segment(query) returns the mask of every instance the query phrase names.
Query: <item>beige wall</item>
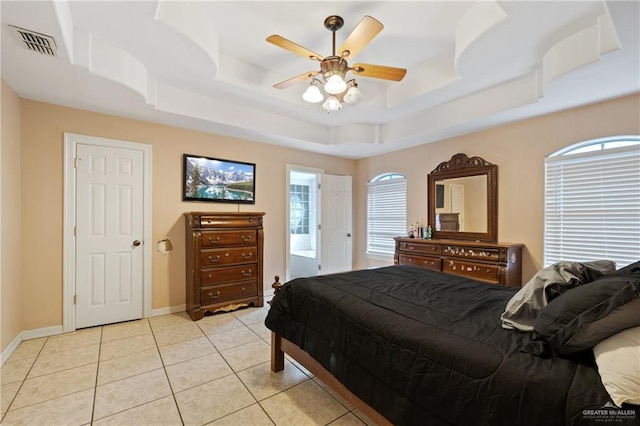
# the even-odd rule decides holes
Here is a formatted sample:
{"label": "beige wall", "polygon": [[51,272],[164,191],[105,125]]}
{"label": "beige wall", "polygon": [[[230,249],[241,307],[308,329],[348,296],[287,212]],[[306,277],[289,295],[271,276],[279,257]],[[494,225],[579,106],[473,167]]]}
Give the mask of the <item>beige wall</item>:
{"label": "beige wall", "polygon": [[20,100],[13,90],[2,79],[0,120],[1,124],[0,167],[0,234],[1,238],[0,255],[0,323],[0,348],[3,352],[22,330],[21,316],[22,292],[21,282],[20,251],[21,244],[20,231],[21,218],[20,213],[21,192],[20,187]]}
{"label": "beige wall", "polygon": [[22,273],[23,291],[30,296],[23,303],[24,317],[21,329],[28,330],[62,324],[62,234],[63,212],[63,133],[68,132],[149,144],[153,146],[153,243],[168,236],[174,243],[174,251],[165,257],[153,250],[152,267],[152,309],[181,305],[185,303],[184,211],[237,211],[238,205],[234,204],[182,202],[182,153],[190,153],[256,163],[256,205],[240,205],[240,211],[264,211],[265,241],[264,261],[265,269],[265,285],[269,287],[275,274],[285,275],[285,216],[287,195],[285,169],[286,163],[325,169],[325,173],[354,175],[355,161],[222,136],[26,100],[22,100],[22,227],[24,267]]}
{"label": "beige wall", "polygon": [[480,156],[499,166],[499,240],[525,243],[523,279],[528,279],[542,263],[543,197],[543,160],[545,156],[573,143],[604,136],[640,133],[640,95],[635,95],[595,105],[562,112],[376,157],[354,161],[211,134],[20,99],[2,82],[2,254],[2,351],[20,331],[60,325],[62,321],[63,133],[69,132],[150,144],[153,148],[153,242],[169,237],[174,243],[175,251],[167,256],[152,252],[153,309],[184,304],[184,225],[182,212],[196,210],[237,210],[236,205],[181,202],[181,155],[186,152],[257,163],[256,205],[240,205],[240,210],[265,211],[265,274],[267,287],[272,275],[285,273],[285,210],[286,196],[285,163],[322,168],[328,173],[353,175],[355,248],[353,265],[358,268],[390,262],[375,262],[365,257],[366,231],[366,181],[383,172],[404,173],[408,179],[408,221],[426,223],[426,174],[457,152]]}
{"label": "beige wall", "polygon": [[358,161],[354,188],[361,188],[354,200],[356,223],[356,236],[355,267],[359,268],[390,263],[367,259],[365,254],[366,246],[366,191],[362,189],[368,180],[384,172],[397,172],[407,176],[407,219],[409,223],[426,223],[427,195],[427,174],[441,162],[460,152],[472,156],[479,156],[490,162],[498,165],[498,237],[500,241],[524,243],[523,264],[523,281],[527,281],[541,266],[543,259],[543,208],[544,158],[560,149],[579,142],[606,136],[640,134],[640,95],[633,95],[602,103],[539,117],[487,130]]}

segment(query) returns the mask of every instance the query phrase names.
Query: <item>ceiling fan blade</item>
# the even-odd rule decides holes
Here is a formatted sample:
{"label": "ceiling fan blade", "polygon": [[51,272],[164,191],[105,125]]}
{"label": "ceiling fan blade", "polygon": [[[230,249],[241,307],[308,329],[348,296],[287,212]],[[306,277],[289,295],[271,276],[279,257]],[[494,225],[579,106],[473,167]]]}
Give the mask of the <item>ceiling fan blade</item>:
{"label": "ceiling fan blade", "polygon": [[351,67],[351,71],[359,76],[382,79],[397,81],[401,81],[406,74],[407,70],[402,68],[398,68],[386,66],[361,63],[357,63]]}
{"label": "ceiling fan blade", "polygon": [[367,15],[363,18],[337,51],[337,56],[352,58],[366,46],[384,27],[382,23]]}
{"label": "ceiling fan blade", "polygon": [[319,54],[301,46],[281,36],[277,35],[272,35],[268,37],[267,36],[266,41],[291,52],[299,55],[304,57],[308,59],[315,59],[320,61],[324,58]]}
{"label": "ceiling fan blade", "polygon": [[313,77],[320,73],[317,71],[310,71],[292,78],[281,82],[274,85],[273,87],[279,89],[283,89],[291,86],[308,79]]}

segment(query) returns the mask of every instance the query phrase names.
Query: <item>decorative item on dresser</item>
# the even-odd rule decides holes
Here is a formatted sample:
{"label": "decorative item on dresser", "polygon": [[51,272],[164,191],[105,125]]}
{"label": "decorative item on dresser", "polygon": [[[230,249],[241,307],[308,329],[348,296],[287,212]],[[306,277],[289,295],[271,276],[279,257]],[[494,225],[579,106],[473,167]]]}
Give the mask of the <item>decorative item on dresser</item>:
{"label": "decorative item on dresser", "polygon": [[396,245],[394,259],[395,265],[413,265],[432,270],[445,272],[495,284],[517,287],[521,286],[521,273],[522,269],[521,260],[522,244],[483,242],[474,242],[462,240],[428,239],[412,239],[395,237]]}
{"label": "decorative item on dresser", "polygon": [[263,306],[263,218],[264,212],[227,212],[223,213],[203,212],[185,212],[186,222],[186,310],[194,321],[202,318],[207,311],[211,312],[228,311],[251,305],[258,307]]}

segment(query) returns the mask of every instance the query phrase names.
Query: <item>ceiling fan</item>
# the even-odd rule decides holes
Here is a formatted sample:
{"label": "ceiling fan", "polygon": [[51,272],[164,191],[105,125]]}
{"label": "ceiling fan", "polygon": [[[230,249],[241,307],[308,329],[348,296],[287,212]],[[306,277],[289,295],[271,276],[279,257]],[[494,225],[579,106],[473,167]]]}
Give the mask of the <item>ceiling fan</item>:
{"label": "ceiling fan", "polygon": [[321,75],[324,81],[323,89],[329,94],[323,106],[327,110],[339,110],[342,106],[341,102],[354,103],[360,98],[360,92],[354,79],[347,80],[345,76],[348,71],[358,76],[396,81],[401,81],[406,73],[406,69],[372,64],[360,63],[349,66],[347,60],[352,58],[364,48],[384,27],[380,22],[368,15],[363,18],[336,52],[336,31],[343,27],[344,21],[340,16],[332,15],[325,19],[324,24],[325,28],[332,32],[332,55],[325,57],[278,35],[272,35],[266,38],[266,41],[291,52],[312,60],[320,61],[320,70],[307,72],[274,85],[276,89],[283,89],[306,80],[311,79],[310,85],[303,95],[305,101],[314,103],[321,102],[324,98],[318,87],[321,83],[315,76]]}

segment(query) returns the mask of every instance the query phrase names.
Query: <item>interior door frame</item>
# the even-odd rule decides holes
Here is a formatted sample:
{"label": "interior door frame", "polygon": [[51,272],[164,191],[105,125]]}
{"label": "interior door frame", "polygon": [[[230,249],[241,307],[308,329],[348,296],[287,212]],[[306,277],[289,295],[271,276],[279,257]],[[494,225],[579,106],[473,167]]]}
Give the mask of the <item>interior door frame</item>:
{"label": "interior door frame", "polygon": [[64,158],[63,167],[64,171],[63,232],[63,332],[68,332],[76,330],[75,309],[74,298],[76,290],[76,248],[74,230],[76,223],[76,184],[75,161],[78,144],[138,150],[143,152],[143,243],[142,247],[143,255],[143,281],[142,314],[144,318],[151,316],[151,296],[152,284],[151,279],[152,263],[151,259],[152,251],[152,145],[64,132]]}
{"label": "interior door frame", "polygon": [[[286,217],[285,230],[287,236],[285,240],[285,251],[286,255],[285,260],[285,282],[289,279],[290,273],[290,200],[290,175],[292,171],[298,171],[318,175],[318,184],[320,187],[317,193],[317,222],[320,223],[322,205],[321,200],[321,180],[325,170],[322,169],[304,166],[300,166],[291,164],[286,164],[286,202],[285,219]],[[322,239],[321,230],[316,227],[316,246],[321,247]],[[317,250],[316,254],[319,265],[321,262],[321,250]]]}

